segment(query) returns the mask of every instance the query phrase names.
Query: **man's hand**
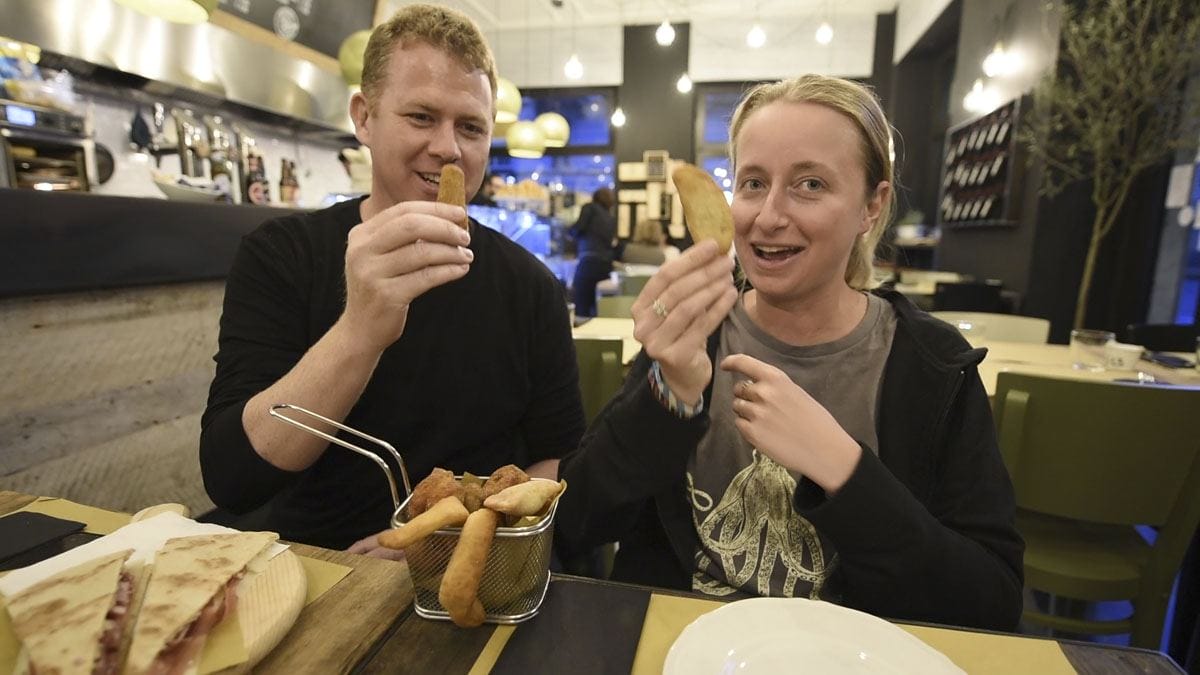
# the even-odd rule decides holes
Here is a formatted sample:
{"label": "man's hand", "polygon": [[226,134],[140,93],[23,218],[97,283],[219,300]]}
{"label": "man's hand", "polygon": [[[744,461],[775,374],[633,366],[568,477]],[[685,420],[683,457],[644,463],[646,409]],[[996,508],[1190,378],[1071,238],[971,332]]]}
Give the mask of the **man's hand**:
{"label": "man's hand", "polygon": [[648,356],[657,361],[667,385],[675,395],[688,404],[697,403],[712,377],[712,364],[706,349],[708,336],[720,325],[738,298],[731,276],[733,261],[720,253],[714,240],[705,240],[691,247],[678,258],[664,264],[648,282],[632,306],[632,313],[635,323],[634,336],[642,345]]}
{"label": "man's hand", "polygon": [[360,540],[351,545],[346,552],[397,561],[404,560],[405,555],[403,550],[396,550],[381,546],[378,541],[378,532]]}
{"label": "man's hand", "polygon": [[381,352],[397,340],[404,331],[409,306],[418,297],[430,289],[465,276],[473,258],[469,234],[454,222],[465,219],[463,208],[432,202],[410,202],[393,205],[351,229],[348,240],[345,268],[347,300],[345,309],[339,323],[365,352]]}
{"label": "man's hand", "polygon": [[832,494],[842,487],[853,473],[861,456],[862,448],[838,423],[829,412],[778,368],[743,354],[735,354],[724,358],[721,369],[744,376],[734,383],[732,403],[736,427],[745,440],[760,452],[786,468],[803,474]]}

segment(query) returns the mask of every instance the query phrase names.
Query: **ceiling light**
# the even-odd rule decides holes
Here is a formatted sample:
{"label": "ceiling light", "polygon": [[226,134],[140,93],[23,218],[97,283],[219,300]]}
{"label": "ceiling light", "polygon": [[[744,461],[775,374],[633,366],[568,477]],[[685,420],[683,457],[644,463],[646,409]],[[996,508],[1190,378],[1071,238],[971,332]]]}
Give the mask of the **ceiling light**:
{"label": "ceiling light", "polygon": [[535,159],[543,156],[545,147],[545,136],[535,123],[527,121],[518,121],[511,126],[506,134],[506,142],[509,155],[518,158],[530,158]]}
{"label": "ceiling light", "polygon": [[676,82],[676,87],[679,92],[685,94],[690,92],[693,87],[693,83],[687,73],[683,73]]}
{"label": "ceiling light", "polygon": [[117,0],[118,3],[141,13],[166,20],[174,23],[189,24],[205,23],[218,4],[218,0]]}
{"label": "ceiling light", "polygon": [[498,76],[497,82],[495,122],[499,124],[510,124],[517,121],[522,105],[520,90],[510,80]]}
{"label": "ceiling light", "polygon": [[832,41],[834,33],[831,25],[827,22],[823,22],[816,31],[815,36],[815,41],[822,45],[827,45]]}
{"label": "ceiling light", "polygon": [[367,30],[360,30],[348,36],[341,44],[338,51],[339,64],[344,78],[349,85],[360,85],[365,51],[371,32]]}
{"label": "ceiling light", "polygon": [[612,126],[617,127],[623,127],[626,122],[626,116],[621,107],[617,107],[610,119]]}
{"label": "ceiling light", "polygon": [[765,45],[767,38],[765,31],[757,24],[755,24],[746,35],[746,43],[750,48],[757,49]]}
{"label": "ceiling light", "polygon": [[567,120],[560,114],[553,112],[546,112],[537,116],[534,121],[544,134],[546,147],[565,147],[570,135],[570,128]]}
{"label": "ceiling light", "polygon": [[583,65],[576,54],[572,54],[564,65],[563,72],[567,79],[572,80],[578,80],[582,78],[584,70]]}
{"label": "ceiling light", "polygon": [[668,21],[664,19],[655,32],[655,37],[658,44],[662,46],[668,46],[672,44],[675,38],[675,30]]}

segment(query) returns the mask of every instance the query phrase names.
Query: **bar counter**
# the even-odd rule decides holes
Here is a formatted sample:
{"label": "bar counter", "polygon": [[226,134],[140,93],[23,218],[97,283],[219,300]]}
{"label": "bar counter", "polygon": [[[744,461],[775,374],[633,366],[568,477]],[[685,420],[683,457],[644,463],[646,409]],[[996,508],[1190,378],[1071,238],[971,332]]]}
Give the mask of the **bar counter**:
{"label": "bar counter", "polygon": [[8,297],[155,284],[220,279],[226,277],[241,237],[269,218],[300,212],[295,209],[112,196],[83,193],[60,193],[0,188],[0,297]]}

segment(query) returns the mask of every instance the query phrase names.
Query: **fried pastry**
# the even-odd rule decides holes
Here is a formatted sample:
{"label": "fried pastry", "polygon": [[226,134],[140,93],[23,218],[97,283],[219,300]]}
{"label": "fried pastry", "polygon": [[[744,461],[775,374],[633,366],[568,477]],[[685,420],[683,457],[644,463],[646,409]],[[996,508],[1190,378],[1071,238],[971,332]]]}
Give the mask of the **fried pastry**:
{"label": "fried pastry", "polygon": [[449,164],[442,168],[440,179],[437,199],[439,203],[455,205],[464,209],[464,216],[457,224],[464,229],[469,229],[465,214],[466,201],[465,196],[465,178],[462,170],[457,165]]}
{"label": "fried pastry", "polygon": [[455,478],[453,473],[444,469],[436,468],[414,488],[408,503],[408,516],[411,520],[425,511],[445,497],[452,496],[462,499],[463,488]]}
{"label": "fried pastry", "polygon": [[709,238],[717,241],[722,254],[727,253],[733,241],[733,220],[729,205],[724,195],[710,176],[700,168],[687,163],[680,163],[672,172],[672,177],[683,206],[686,226],[695,243]]}
{"label": "fried pastry", "polygon": [[427,510],[411,519],[402,527],[384,531],[378,535],[378,541],[381,546],[398,550],[405,549],[443,527],[463,525],[469,514],[467,509],[458,497],[451,495],[443,498]]}
{"label": "fried pastry", "polygon": [[483,496],[485,501],[489,497],[507,488],[517,484],[526,482],[530,480],[529,476],[522,470],[514,465],[510,464],[502,467],[493,472],[483,487]]}

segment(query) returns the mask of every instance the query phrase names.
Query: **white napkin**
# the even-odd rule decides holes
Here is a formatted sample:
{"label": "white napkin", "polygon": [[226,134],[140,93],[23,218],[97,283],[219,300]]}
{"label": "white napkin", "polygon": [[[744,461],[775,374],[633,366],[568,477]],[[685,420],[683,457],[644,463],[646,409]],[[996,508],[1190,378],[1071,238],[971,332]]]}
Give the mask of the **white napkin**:
{"label": "white napkin", "polygon": [[[0,578],[0,595],[8,597],[18,593],[46,578],[95,558],[126,549],[135,549],[129,560],[151,562],[155,554],[169,539],[202,534],[237,533],[237,530],[209,523],[200,523],[172,512],[166,512],[141,521],[129,524],[105,536],[33,565],[12,571]],[[286,550],[286,545],[275,543],[269,552],[271,558]]]}

